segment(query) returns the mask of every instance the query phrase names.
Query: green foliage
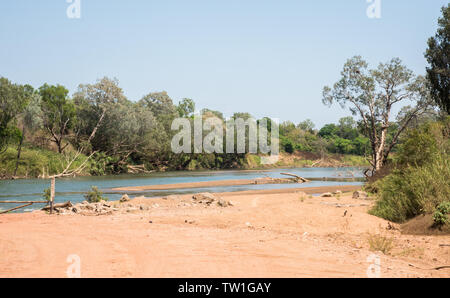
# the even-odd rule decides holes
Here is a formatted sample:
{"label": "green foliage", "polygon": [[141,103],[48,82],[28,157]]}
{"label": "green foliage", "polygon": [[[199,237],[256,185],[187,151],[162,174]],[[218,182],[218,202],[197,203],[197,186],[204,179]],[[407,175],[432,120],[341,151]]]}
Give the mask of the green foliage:
{"label": "green foliage", "polygon": [[245,163],[247,168],[257,168],[261,166],[261,157],[257,155],[252,154],[248,154],[247,156],[246,154]]}
{"label": "green foliage", "polygon": [[120,164],[120,159],[116,157],[109,156],[102,152],[98,153],[95,153],[93,157],[91,158],[89,167],[91,175],[96,176],[111,175],[115,174],[126,173],[127,169],[126,165]]}
{"label": "green foliage", "polygon": [[344,154],[367,155],[370,151],[370,140],[361,133],[357,124],[352,117],[344,117],[339,120],[339,125],[331,124],[327,124],[319,131],[318,135],[326,139],[327,141],[327,147],[329,152]]}
{"label": "green foliage", "polygon": [[44,190],[43,195],[43,199],[49,202],[50,202],[51,198],[51,190],[52,189],[48,188]]}
{"label": "green foliage", "polygon": [[[105,77],[92,84],[81,84],[72,99],[68,95],[68,91],[64,86],[44,84],[37,92],[28,86],[17,86],[17,92],[23,92],[27,97],[28,106],[16,110],[17,113],[10,117],[7,128],[0,132],[0,141],[8,139],[9,147],[4,146],[6,151],[0,155],[0,177],[35,177],[60,173],[77,150],[83,153],[72,165],[71,169],[76,169],[92,152],[93,154],[82,174],[99,175],[126,173],[129,165],[142,165],[148,170],[189,170],[260,167],[260,157],[250,154],[225,154],[219,153],[183,154],[174,154],[171,150],[171,140],[176,132],[171,130],[172,120],[177,117],[187,117],[193,127],[194,100],[184,98],[176,106],[166,92],[153,92],[146,95],[138,103],[128,100],[116,80]],[[366,148],[367,142],[360,134],[352,117],[340,119],[339,125],[335,125],[336,131],[331,134],[318,134],[312,121],[308,119],[297,124],[286,122],[279,125],[281,150],[290,153],[301,151],[313,153],[310,159],[294,160],[295,166],[312,166],[314,159],[323,158],[327,152],[362,155]],[[209,117],[225,118],[221,112],[203,108],[202,113],[203,120]],[[268,143],[273,124],[267,117],[257,120],[257,124],[269,120],[262,129],[266,129],[269,133]],[[253,117],[248,112],[235,113],[232,117],[246,119]],[[361,158],[348,155],[349,163],[361,164]],[[16,147],[17,143],[22,144],[17,147],[23,148],[19,160]],[[246,127],[246,150],[248,151],[249,132]],[[52,151],[51,141],[56,144],[59,154]],[[291,160],[287,159],[276,165],[290,165]],[[15,163],[18,160],[18,172],[14,175]],[[4,78],[5,86],[14,86]],[[235,151],[237,146],[235,135]],[[204,130],[204,137],[208,134]]]}
{"label": "green foliage", "polygon": [[433,215],[434,224],[439,227],[440,227],[448,223],[449,221],[447,215],[450,214],[450,201],[448,201],[441,203],[436,209],[436,210]]}
{"label": "green foliage", "polygon": [[436,35],[428,40],[428,47],[425,56],[429,64],[427,71],[427,78],[431,86],[430,90],[434,100],[441,109],[443,111],[450,115],[450,68],[449,64],[450,56],[450,4],[442,8],[442,17],[438,21],[439,26]]}
{"label": "green foliage", "polygon": [[29,86],[25,86],[14,84],[7,79],[0,76],[0,152],[6,148],[8,144],[19,139],[20,139],[20,133],[15,124],[16,116],[20,114],[25,108],[29,101],[33,89]]}
{"label": "green foliage", "polygon": [[43,112],[43,126],[49,133],[51,137],[51,141],[57,145],[59,153],[62,153],[68,144],[63,145],[63,142],[70,129],[74,126],[75,122],[76,110],[74,103],[68,97],[68,90],[64,87],[60,85],[52,86],[45,84],[39,88],[39,93],[42,99],[41,104],[41,108]]}
{"label": "green foliage", "polygon": [[[426,86],[426,80],[421,76],[415,76],[412,71],[405,66],[399,58],[394,58],[386,63],[380,63],[376,69],[369,69],[368,63],[359,56],[355,56],[345,62],[341,75],[341,79],[331,87],[326,86],[323,90],[323,104],[330,106],[336,102],[343,108],[348,106],[352,114],[359,117],[362,128],[362,132],[370,140],[372,172],[380,171],[383,165],[387,162],[389,155],[398,141],[399,136],[414,118],[422,114],[431,107],[431,101]],[[357,137],[349,135],[355,122],[343,120],[339,125],[345,129],[341,133],[341,138]],[[392,107],[408,100],[413,102],[413,106],[407,106],[395,115]],[[390,132],[395,123],[390,120],[392,116],[396,118],[400,126],[391,138]],[[338,150],[354,150],[349,146],[340,146]],[[322,134],[331,134],[326,131]]]}
{"label": "green foliage", "polygon": [[292,154],[294,151],[294,147],[291,141],[290,140],[286,140],[288,141],[284,142],[283,147],[285,148],[283,148],[286,153],[288,153]]}
{"label": "green foliage", "polygon": [[[48,175],[52,175],[60,173],[66,167],[66,157],[68,158],[73,157],[74,153],[69,151],[66,152],[62,155],[52,151],[43,149],[26,147],[22,148],[22,152],[17,173],[17,176],[30,178],[42,176],[43,174]],[[17,156],[17,149],[14,147],[8,147],[6,151],[0,155],[0,177],[3,176],[9,177],[13,175],[15,168]],[[71,169],[74,169],[82,164],[82,162],[88,157],[82,155],[72,164]],[[82,174],[89,174],[89,167],[87,167]]]}
{"label": "green foliage", "polygon": [[195,111],[195,104],[193,100],[192,99],[184,98],[178,105],[177,110],[179,114],[180,117],[188,117],[192,116]]}
{"label": "green foliage", "polygon": [[84,196],[86,200],[90,203],[96,203],[102,201],[108,201],[108,198],[101,196],[104,194],[98,190],[98,187],[94,186],[92,186],[90,191]]}
{"label": "green foliage", "polygon": [[[399,149],[398,155],[395,161],[395,169],[391,174],[376,182],[379,198],[375,206],[371,211],[371,214],[396,222],[403,222],[420,214],[431,213],[442,203],[446,201],[450,198],[450,142],[447,133],[450,121],[442,123],[430,123],[416,130],[413,130],[407,134],[406,139]],[[417,150],[420,154],[413,151]]]}

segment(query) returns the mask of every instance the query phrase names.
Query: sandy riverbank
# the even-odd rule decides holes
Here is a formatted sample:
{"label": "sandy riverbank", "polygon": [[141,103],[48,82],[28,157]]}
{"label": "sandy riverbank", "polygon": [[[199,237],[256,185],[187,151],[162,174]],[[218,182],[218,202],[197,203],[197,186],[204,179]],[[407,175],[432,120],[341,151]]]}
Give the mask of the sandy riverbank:
{"label": "sandy riverbank", "polygon": [[163,184],[157,185],[139,186],[129,187],[113,188],[112,190],[116,191],[131,192],[141,191],[156,190],[188,189],[197,188],[213,187],[234,186],[245,185],[268,184],[280,184],[295,183],[292,179],[288,178],[258,178],[256,179],[247,179],[225,180],[210,181],[198,182],[180,183],[174,184]]}
{"label": "sandy riverbank", "polygon": [[[367,258],[374,253],[380,256],[381,277],[450,277],[450,270],[426,270],[450,263],[450,248],[439,244],[450,244],[450,236],[423,236],[403,235],[397,230],[387,230],[388,222],[367,214],[372,202],[352,199],[350,192],[335,198],[320,198],[301,195],[297,192],[319,193],[337,190],[348,191],[354,190],[347,187],[312,188],[254,191],[220,194],[215,195],[232,202],[233,206],[224,208],[214,205],[208,206],[193,203],[190,195],[174,196],[164,199],[151,199],[137,198],[125,204],[150,207],[134,212],[120,212],[105,216],[60,215],[50,216],[41,212],[0,216],[0,277],[66,277],[68,255],[78,255],[81,260],[81,277],[365,277],[369,264]],[[371,251],[369,241],[376,235],[393,240],[392,249],[385,254]]]}

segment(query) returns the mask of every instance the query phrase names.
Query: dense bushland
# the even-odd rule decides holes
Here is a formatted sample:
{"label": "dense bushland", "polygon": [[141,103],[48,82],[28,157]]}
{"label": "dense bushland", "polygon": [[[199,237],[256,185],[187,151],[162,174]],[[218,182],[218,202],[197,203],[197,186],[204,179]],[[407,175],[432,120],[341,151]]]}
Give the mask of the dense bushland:
{"label": "dense bushland", "polygon": [[[166,92],[155,92],[147,94],[139,101],[130,101],[124,95],[116,80],[104,78],[93,84],[80,85],[77,91],[70,97],[65,86],[45,84],[37,89],[27,85],[14,84],[5,78],[1,78],[0,86],[2,118],[0,128],[2,138],[0,145],[0,177],[42,177],[60,173],[77,153],[82,152],[70,167],[76,169],[90,156],[89,163],[77,174],[88,175],[101,175],[126,173],[130,171],[130,165],[135,171],[168,170],[188,170],[238,168],[256,168],[261,166],[259,157],[246,154],[205,153],[197,154],[174,154],[171,149],[171,141],[176,131],[172,131],[171,124],[176,117],[185,117],[193,124],[195,105],[192,99],[183,99],[176,105]],[[316,130],[310,119],[296,124],[289,122],[284,122],[279,125],[281,150],[289,154],[299,151],[315,153],[315,159],[323,158],[332,153],[357,155],[362,158],[349,157],[353,164],[360,165],[366,164],[363,157],[369,153],[368,143],[356,121],[352,117],[342,118],[338,125],[328,124],[322,129]],[[222,112],[204,109],[201,112],[203,120],[213,116],[225,121]],[[247,119],[252,116],[248,113],[236,113],[231,117]],[[302,164],[307,165],[312,164],[313,160],[305,159]],[[284,160],[280,165],[291,165]]]}
{"label": "dense bushland", "polygon": [[450,116],[440,122],[431,122],[408,132],[393,161],[394,169],[390,174],[370,186],[378,192],[379,199],[372,210],[371,214],[396,222],[402,222],[421,214],[432,214],[441,203],[450,202]]}

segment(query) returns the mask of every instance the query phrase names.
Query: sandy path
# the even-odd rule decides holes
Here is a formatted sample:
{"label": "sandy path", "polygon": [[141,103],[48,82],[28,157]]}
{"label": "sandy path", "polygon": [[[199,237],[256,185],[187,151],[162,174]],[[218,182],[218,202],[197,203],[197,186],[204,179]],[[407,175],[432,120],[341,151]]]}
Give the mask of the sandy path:
{"label": "sandy path", "polygon": [[[153,206],[149,211],[92,217],[86,216],[49,216],[42,213],[5,215],[0,217],[0,277],[65,277],[68,266],[67,257],[74,254],[81,258],[81,277],[365,277],[368,266],[367,257],[373,254],[367,241],[368,232],[394,238],[395,246],[388,256],[381,253],[381,277],[450,277],[450,270],[433,271],[414,268],[409,263],[424,269],[450,263],[450,252],[448,247],[439,247],[439,243],[450,243],[450,236],[410,236],[386,230],[387,221],[367,215],[368,201],[354,200],[348,197],[336,198],[300,198],[294,190],[291,193],[275,194],[261,192],[257,194],[237,193],[223,195],[224,199],[233,201],[234,206],[226,208],[192,205],[189,196],[155,200],[135,199],[132,203]],[[337,208],[335,204],[359,206]],[[194,220],[192,224],[185,223],[185,220]]]}

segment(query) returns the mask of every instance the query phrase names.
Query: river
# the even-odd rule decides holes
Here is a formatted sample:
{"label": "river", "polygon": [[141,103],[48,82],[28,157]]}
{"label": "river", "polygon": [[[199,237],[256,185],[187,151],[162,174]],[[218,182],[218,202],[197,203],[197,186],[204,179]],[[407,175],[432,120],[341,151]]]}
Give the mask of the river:
{"label": "river", "polygon": [[[264,177],[285,177],[279,173],[286,172],[315,180],[304,184],[284,184],[246,185],[187,189],[148,191],[128,193],[130,197],[145,196],[150,198],[175,194],[180,194],[206,192],[226,192],[261,189],[292,188],[343,185],[361,185],[362,172],[361,168],[297,168],[295,169],[277,169],[256,171],[234,170],[219,171],[175,172],[154,173],[143,175],[124,175],[93,177],[64,178],[56,180],[56,203],[70,201],[74,204],[85,200],[84,195],[92,186],[96,186],[111,200],[118,200],[125,193],[111,190],[115,188],[124,187],[182,183],[222,180],[249,179]],[[42,200],[43,191],[50,186],[50,180],[34,179],[26,179],[22,180],[6,180],[0,181],[0,201],[19,201]],[[18,212],[30,212],[43,206],[33,205],[25,209]],[[355,181],[326,181],[330,178],[334,179],[351,178],[356,178]],[[0,211],[18,206],[12,204],[1,204]]]}

